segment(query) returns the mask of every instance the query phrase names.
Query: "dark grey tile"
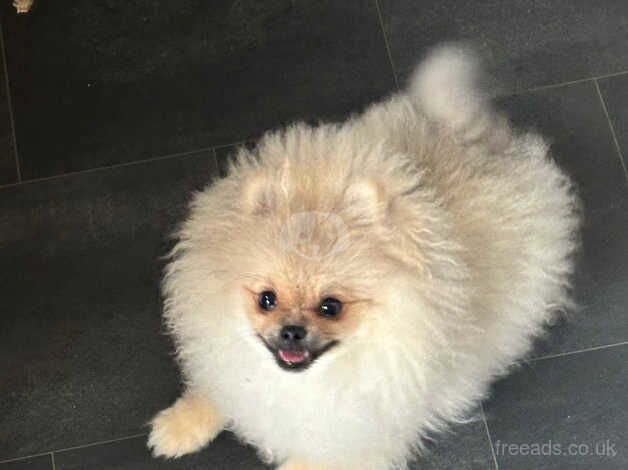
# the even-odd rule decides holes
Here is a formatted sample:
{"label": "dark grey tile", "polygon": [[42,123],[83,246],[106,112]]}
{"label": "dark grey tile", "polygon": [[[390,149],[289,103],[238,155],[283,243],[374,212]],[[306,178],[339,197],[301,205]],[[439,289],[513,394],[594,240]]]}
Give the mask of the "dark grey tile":
{"label": "dark grey tile", "polygon": [[161,328],[159,283],[164,255],[168,247],[168,236],[182,216],[190,190],[202,187],[217,173],[214,155],[210,153],[92,172],[0,189],[0,295],[3,305],[0,320],[0,414],[3,424],[0,428],[0,460],[139,433],[151,415],[177,397],[178,376],[171,353],[172,348]]}
{"label": "dark grey tile", "polygon": [[26,179],[240,141],[273,126],[298,119],[314,120],[345,115],[394,88],[394,80],[382,36],[374,2],[321,0],[291,1],[224,0],[209,2],[194,0],[141,2],[124,0],[101,2],[83,0],[72,2],[40,2],[30,15],[15,16],[8,2],[2,2],[4,24],[22,172]]}
{"label": "dark grey tile", "polygon": [[574,296],[578,306],[578,310],[561,319],[549,329],[547,337],[539,341],[534,355],[539,356],[628,341],[628,322],[626,314],[626,306],[628,302],[628,220],[628,196],[610,209],[594,211],[585,214],[583,233],[583,246],[574,281]]}
{"label": "dark grey tile", "polygon": [[573,80],[621,71],[628,69],[628,50],[625,46],[628,7],[623,0],[608,0],[604,2],[593,2],[586,0],[557,0],[546,2],[535,0],[481,0],[472,2],[456,0],[430,0],[418,2],[411,0],[379,0],[385,29],[398,75],[404,80],[427,47],[443,41],[472,40],[493,57],[498,70],[513,80],[512,87],[525,88]]}
{"label": "dark grey tile", "polygon": [[626,423],[628,419],[628,411],[625,406],[628,393],[628,345],[538,361],[526,366],[510,377],[498,383],[494,388],[494,396],[486,406],[489,427],[500,467],[510,470],[549,469],[601,469],[608,470],[628,468],[628,443],[626,439]]}
{"label": "dark grey tile", "polygon": [[95,446],[55,454],[56,470],[169,470],[264,470],[269,468],[261,463],[252,448],[241,444],[228,433],[222,433],[217,439],[201,452],[172,460],[156,459],[152,457],[146,447],[146,437],[136,438]]}
{"label": "dark grey tile", "polygon": [[409,469],[416,470],[490,470],[495,468],[489,441],[483,421],[479,420],[467,424],[456,426],[448,433],[434,436],[434,441],[428,443],[426,455],[411,464]]}
{"label": "dark grey tile", "polygon": [[582,249],[574,282],[574,295],[581,309],[551,328],[547,339],[539,342],[536,355],[570,351],[628,340],[628,325],[625,314],[625,306],[628,302],[628,232],[628,186],[597,91],[593,83],[581,83],[568,86],[523,93],[503,100],[500,104],[519,128],[536,128],[552,142],[551,151],[559,164],[575,181],[584,206],[583,215]]}
{"label": "dark grey tile", "polygon": [[612,122],[617,139],[623,155],[624,167],[628,169],[628,74],[599,80],[599,87],[605,101],[611,122]]}
{"label": "dark grey tile", "polygon": [[607,209],[617,204],[626,194],[628,186],[616,148],[612,139],[611,131],[594,83],[587,82],[566,86],[524,93],[503,99],[500,104],[507,114],[520,129],[537,129],[550,141],[552,154],[573,179],[576,183],[586,210]]}
{"label": "dark grey tile", "polygon": [[17,176],[16,161],[13,141],[10,114],[10,101],[7,95],[7,79],[4,66],[4,50],[2,38],[2,32],[0,29],[0,185],[10,183],[17,182]]}
{"label": "dark grey tile", "polygon": [[4,463],[0,463],[0,470],[53,470],[52,463],[50,454],[37,457],[27,458],[15,461]]}

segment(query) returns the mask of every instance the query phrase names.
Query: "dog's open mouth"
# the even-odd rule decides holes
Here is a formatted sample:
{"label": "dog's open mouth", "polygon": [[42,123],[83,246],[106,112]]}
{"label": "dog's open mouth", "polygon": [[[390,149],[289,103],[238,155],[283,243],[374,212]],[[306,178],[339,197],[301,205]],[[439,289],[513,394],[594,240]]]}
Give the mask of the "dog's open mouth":
{"label": "dog's open mouth", "polygon": [[289,365],[293,365],[302,363],[308,359],[310,355],[308,351],[304,350],[305,351],[290,351],[278,349],[277,354],[281,360]]}
{"label": "dog's open mouth", "polygon": [[281,349],[270,344],[261,336],[259,336],[262,342],[273,355],[278,365],[285,370],[294,371],[302,371],[306,369],[317,359],[323,354],[339,343],[336,341],[331,341],[322,347],[315,350],[304,349]]}

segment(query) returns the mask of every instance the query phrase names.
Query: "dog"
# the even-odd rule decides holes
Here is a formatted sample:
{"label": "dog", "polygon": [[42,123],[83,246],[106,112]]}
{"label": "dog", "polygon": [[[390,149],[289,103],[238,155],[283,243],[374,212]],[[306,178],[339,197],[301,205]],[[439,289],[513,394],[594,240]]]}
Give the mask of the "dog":
{"label": "dog", "polygon": [[557,311],[571,308],[570,279],[578,246],[579,204],[574,185],[550,158],[545,140],[534,132],[516,132],[481,87],[481,62],[462,45],[443,45],[432,51],[412,75],[408,88],[342,123],[311,126],[301,123],[264,135],[253,149],[239,149],[226,177],[195,195],[163,279],[165,325],[173,336],[186,390],[179,399],[152,419],[148,444],[154,455],[170,458],[198,451],[225,428],[258,449],[265,461],[283,470],[399,469],[423,450],[426,437],[468,417],[494,381],[525,355]]}

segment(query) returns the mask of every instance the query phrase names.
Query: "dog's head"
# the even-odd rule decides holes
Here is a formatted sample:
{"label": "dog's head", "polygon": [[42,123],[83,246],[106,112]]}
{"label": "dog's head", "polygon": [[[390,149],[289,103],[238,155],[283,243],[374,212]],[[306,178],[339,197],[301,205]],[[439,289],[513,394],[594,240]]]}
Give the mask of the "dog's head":
{"label": "dog's head", "polygon": [[[241,285],[250,324],[259,340],[271,353],[279,366],[289,371],[303,371],[324,354],[344,344],[367,320],[369,313],[378,302],[377,281],[390,266],[382,257],[369,234],[356,230],[355,221],[342,204],[330,204],[302,191],[291,191],[290,200],[281,200],[267,179],[246,182],[245,197],[244,210],[255,222],[249,233],[256,238],[256,250],[260,258],[247,260]],[[348,191],[353,192],[358,190],[356,185]],[[368,192],[372,188],[360,188]],[[355,195],[344,195],[353,199]]]}
{"label": "dog's head", "polygon": [[[257,338],[270,352],[279,366],[290,371],[304,371],[320,357],[348,343],[357,332],[373,325],[373,316],[395,307],[386,305],[381,292],[388,290],[391,277],[405,271],[416,277],[421,260],[417,245],[409,239],[407,230],[416,230],[416,225],[406,217],[408,193],[403,194],[405,187],[394,175],[356,175],[347,172],[347,162],[338,157],[344,167],[333,168],[332,158],[317,161],[316,155],[303,156],[302,146],[300,157],[283,159],[279,164],[252,168],[241,177],[239,188],[239,220],[244,224],[234,236],[246,240],[250,251],[241,269],[244,274],[241,285],[248,318]],[[385,187],[389,182],[393,189]]]}
{"label": "dog's head", "polygon": [[[258,346],[269,350],[269,358],[287,371],[305,371],[321,357],[350,346],[370,335],[394,337],[396,333],[384,332],[382,328],[411,294],[404,291],[399,280],[407,277],[415,289],[417,281],[430,279],[429,266],[422,240],[428,241],[435,221],[431,194],[421,192],[417,185],[420,177],[402,156],[383,156],[379,149],[343,149],[341,141],[305,135],[291,142],[287,137],[282,141],[272,136],[262,143],[255,157],[243,149],[240,161],[227,178],[197,197],[191,217],[183,230],[182,248],[208,257],[207,264],[212,272],[228,276],[230,283],[221,283],[211,301],[220,301],[221,289],[229,288],[236,295],[238,310],[243,306],[243,318]],[[199,269],[190,262],[189,269]]]}

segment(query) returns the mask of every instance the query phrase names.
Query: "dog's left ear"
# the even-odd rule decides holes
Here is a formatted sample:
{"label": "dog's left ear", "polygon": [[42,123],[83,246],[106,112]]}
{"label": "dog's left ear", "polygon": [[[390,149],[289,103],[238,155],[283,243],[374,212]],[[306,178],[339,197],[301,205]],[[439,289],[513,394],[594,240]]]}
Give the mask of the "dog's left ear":
{"label": "dog's left ear", "polygon": [[380,220],[384,217],[388,205],[384,188],[380,184],[373,180],[369,179],[363,179],[355,182],[349,185],[344,194],[344,198],[343,202],[347,213],[356,218],[366,221],[374,222]]}

